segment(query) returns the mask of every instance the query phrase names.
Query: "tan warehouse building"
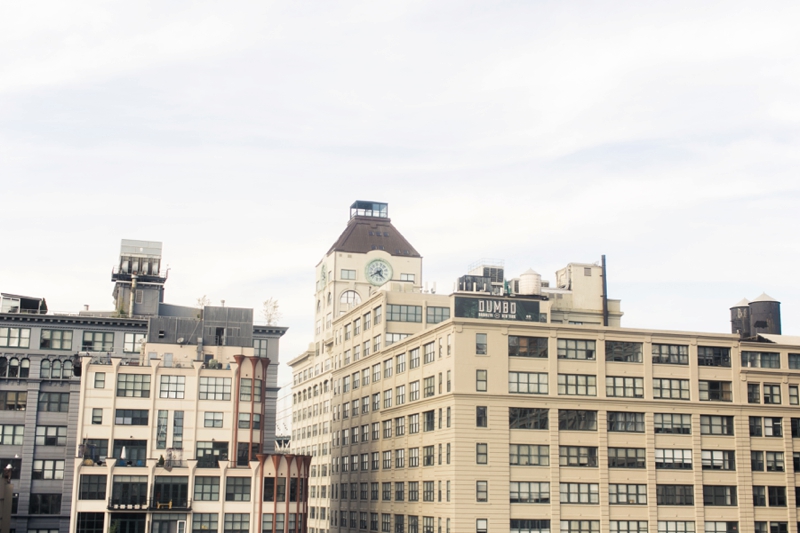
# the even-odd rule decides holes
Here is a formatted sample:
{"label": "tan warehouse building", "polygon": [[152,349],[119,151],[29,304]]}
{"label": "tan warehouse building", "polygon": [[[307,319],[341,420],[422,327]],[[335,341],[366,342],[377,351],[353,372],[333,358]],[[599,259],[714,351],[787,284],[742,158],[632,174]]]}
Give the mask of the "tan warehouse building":
{"label": "tan warehouse building", "polygon": [[385,204],[355,202],[347,229],[317,267],[316,344],[291,363],[295,375],[292,449],[313,455],[309,497],[309,530],[313,533],[368,531],[422,533],[510,531],[514,533],[675,532],[737,532],[780,533],[797,531],[796,470],[800,469],[800,442],[795,453],[795,437],[800,438],[800,339],[780,335],[779,304],[766,296],[733,307],[733,335],[622,328],[619,302],[607,299],[602,266],[574,263],[559,271],[552,287],[531,271],[508,281],[497,264],[471,270],[448,296],[423,289],[420,257],[391,225]]}

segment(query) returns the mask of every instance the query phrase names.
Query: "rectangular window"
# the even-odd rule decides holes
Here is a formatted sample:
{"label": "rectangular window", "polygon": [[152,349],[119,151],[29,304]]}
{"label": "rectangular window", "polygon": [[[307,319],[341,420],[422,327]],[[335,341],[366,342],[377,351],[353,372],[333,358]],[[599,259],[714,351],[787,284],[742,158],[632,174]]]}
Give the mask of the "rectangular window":
{"label": "rectangular window", "polygon": [[159,398],[170,398],[183,399],[185,392],[185,376],[165,375],[160,376],[160,383]]}
{"label": "rectangular window", "polygon": [[480,481],[476,481],[476,502],[488,502],[488,481],[478,480]]}
{"label": "rectangular window", "polygon": [[608,412],[607,416],[608,432],[632,432],[643,433],[645,430],[644,413],[628,412]]}
{"label": "rectangular window", "polygon": [[92,424],[93,424],[97,425],[102,424],[102,416],[103,410],[100,408],[93,408],[92,411]]}
{"label": "rectangular window", "polygon": [[69,412],[69,393],[41,392],[39,395],[38,407],[39,411],[54,412]]}
{"label": "rectangular window", "polygon": [[599,485],[594,483],[560,483],[560,502],[563,504],[599,504]]}
{"label": "rectangular window", "polygon": [[94,377],[94,388],[101,389],[105,388],[105,373],[103,372],[95,372]]}
{"label": "rectangular window", "polygon": [[[250,519],[249,513],[224,513],[224,533],[249,533],[250,529],[249,525]],[[279,530],[283,530],[283,524],[279,521],[283,517],[283,513],[277,514],[278,520],[276,520],[276,526],[282,528]]]}
{"label": "rectangular window", "polygon": [[657,469],[692,469],[692,450],[688,449],[655,449],[655,465]]}
{"label": "rectangular window", "polygon": [[567,359],[594,360],[596,357],[596,348],[594,340],[584,340],[558,339],[557,344],[558,359]]}
{"label": "rectangular window", "polygon": [[351,269],[341,269],[341,279],[344,280],[355,280],[356,278],[356,271]]}
{"label": "rectangular window", "polygon": [[488,423],[487,406],[476,406],[476,427],[488,427]]}
{"label": "rectangular window", "polygon": [[32,479],[51,480],[60,480],[64,479],[64,472],[65,460],[33,460]]}
{"label": "rectangular window", "polygon": [[199,390],[199,400],[222,400],[229,401],[231,398],[231,378],[213,377],[200,377]]}
{"label": "rectangular window", "polygon": [[124,333],[123,351],[127,353],[139,353],[141,348],[142,343],[144,343],[146,339],[146,333]]}
{"label": "rectangular window", "polygon": [[223,412],[204,412],[204,427],[219,428],[223,428]]}
{"label": "rectangular window", "polygon": [[644,398],[644,391],[643,378],[632,377],[606,376],[606,395],[609,397],[621,397]]}
{"label": "rectangular window", "polygon": [[583,410],[567,410],[559,409],[559,430],[597,431],[597,411]]}
{"label": "rectangular window", "polygon": [[403,305],[387,304],[387,310],[386,317],[387,321],[407,322],[422,323],[422,306],[408,305]]}
{"label": "rectangular window", "polygon": [[107,475],[80,475],[79,498],[81,500],[106,500],[106,495]]}
{"label": "rectangular window", "polygon": [[510,503],[531,503],[550,504],[550,483],[544,482],[510,482]]}
{"label": "rectangular window", "polygon": [[703,485],[703,504],[706,506],[737,506],[737,486]]}
{"label": "rectangular window", "polygon": [[422,413],[423,417],[423,431],[426,432],[433,431],[435,428],[435,410],[431,410]]}
{"label": "rectangular window", "polygon": [[559,465],[567,467],[598,467],[597,447],[573,446],[559,446]]}
{"label": "rectangular window", "polygon": [[392,396],[393,392],[392,389],[388,389],[383,392],[383,404],[384,408],[390,408],[392,405]]}
{"label": "rectangular window", "polygon": [[780,368],[779,353],[769,352],[763,352],[741,351],[741,364],[743,368]]}
{"label": "rectangular window", "polygon": [[488,443],[476,443],[476,464],[488,464]]}
{"label": "rectangular window", "polygon": [[[691,521],[658,521],[657,526],[657,533],[695,533],[695,523]],[[710,524],[706,521],[706,525]]]}
{"label": "rectangular window", "polygon": [[518,336],[508,335],[508,355],[512,357],[523,357],[544,358],[548,357],[548,338]]}
{"label": "rectangular window", "polygon": [[476,372],[476,392],[486,392],[488,387],[488,371],[484,369],[477,369]]}
{"label": "rectangular window", "polygon": [[609,530],[610,533],[648,533],[648,521],[610,521]]}
{"label": "rectangular window", "polygon": [[65,446],[67,437],[67,426],[37,426],[36,431],[35,444],[38,446]]}
{"label": "rectangular window", "polygon": [[85,331],[83,334],[81,351],[100,352],[110,352],[114,351],[113,345],[114,337],[114,332],[99,332]]}
{"label": "rectangular window", "polygon": [[509,429],[535,429],[548,430],[548,409],[536,408],[523,408],[509,407]]}
{"label": "rectangular window", "polygon": [[747,399],[748,403],[753,404],[761,404],[761,388],[759,383],[747,383]]}
{"label": "rectangular window", "polygon": [[30,328],[0,327],[0,347],[9,347],[30,348]]}
{"label": "rectangular window", "polygon": [[701,380],[699,383],[699,401],[721,401],[728,402],[732,401],[732,383],[729,381],[711,381]]}
{"label": "rectangular window", "polygon": [[789,368],[792,369],[800,369],[800,354],[796,354],[790,353],[788,354]]}
{"label": "rectangular window", "polygon": [[250,501],[251,493],[251,478],[247,477],[226,477],[226,494],[225,501]]}
{"label": "rectangular window", "polygon": [[642,363],[643,359],[642,343],[617,341],[605,341],[606,361]]}
{"label": "rectangular window", "polygon": [[423,501],[430,502],[434,501],[434,481],[423,481]]}
{"label": "rectangular window", "polygon": [[688,379],[675,379],[653,378],[653,395],[654,399],[665,399],[686,400],[690,399],[689,385],[690,383]]}
{"label": "rectangular window", "polygon": [[652,362],[655,364],[673,364],[688,365],[689,361],[688,346],[684,345],[658,344],[652,344]]}
{"label": "rectangular window", "polygon": [[[195,476],[194,499],[198,501],[219,501],[220,489],[220,476]],[[271,501],[274,496],[272,490],[274,486],[272,482],[274,478],[267,478],[265,481],[265,490],[267,486],[266,480],[269,479],[269,497],[266,490],[264,494],[265,501]],[[267,500],[268,497],[272,499]]]}
{"label": "rectangular window", "polygon": [[771,404],[776,405],[781,404],[781,388],[779,384],[769,384],[765,383],[763,386],[763,392],[764,404]]}
{"label": "rectangular window", "polygon": [[609,468],[646,468],[645,448],[608,448],[608,464]]}
{"label": "rectangular window", "polygon": [[549,457],[549,446],[545,445],[515,444],[510,444],[510,465],[527,466],[547,466],[550,464]]}
{"label": "rectangular window", "polygon": [[609,504],[614,505],[647,505],[647,485],[643,484],[609,484]]}
{"label": "rectangular window", "polygon": [[694,496],[693,485],[662,485],[658,484],[656,493],[657,497],[657,505],[679,505],[694,506]]}
{"label": "rectangular window", "polygon": [[698,363],[700,366],[731,367],[730,349],[723,347],[710,347],[698,346]]}
{"label": "rectangular window", "polygon": [[530,394],[549,394],[548,379],[548,373],[509,372],[509,393]]}
{"label": "rectangular window", "polygon": [[414,348],[409,351],[409,368],[412,369],[416,368],[420,366],[420,348]]}
{"label": "rectangular window", "polygon": [[72,350],[72,344],[73,332],[70,330],[49,330],[44,329],[41,330],[40,349],[58,350]]}
{"label": "rectangular window", "polygon": [[401,385],[397,387],[396,388],[395,392],[396,400],[396,405],[401,405],[405,403],[405,385]]}
{"label": "rectangular window", "polygon": [[435,376],[431,376],[424,378],[424,389],[423,396],[425,398],[434,396],[435,392]]}
{"label": "rectangular window", "polygon": [[570,395],[593,396],[597,396],[596,376],[592,375],[564,374],[558,374],[558,395]]}
{"label": "rectangular window", "polygon": [[380,351],[381,347],[381,335],[378,335],[374,337],[373,342],[373,351],[376,353]]}
{"label": "rectangular window", "polygon": [[135,397],[150,398],[150,382],[151,376],[143,374],[118,374],[117,379],[117,386],[116,397]]}
{"label": "rectangular window", "polygon": [[415,381],[410,383],[409,401],[414,401],[419,400],[420,389],[420,385],[419,381]]}
{"label": "rectangular window", "polygon": [[396,356],[395,359],[396,373],[399,374],[405,372],[406,368],[406,354],[404,353]]}
{"label": "rectangular window", "polygon": [[[600,533],[600,522],[596,520],[561,520],[561,533]],[[520,530],[520,533],[528,533],[524,530]]]}
{"label": "rectangular window", "polygon": [[149,410],[117,409],[115,413],[115,425],[130,425],[147,426],[149,419]]}
{"label": "rectangular window", "polygon": [[734,435],[734,427],[733,416],[700,415],[700,420],[701,434],[706,435]]}
{"label": "rectangular window", "polygon": [[722,470],[735,471],[735,451],[731,450],[701,450],[702,468],[704,470]]}
{"label": "rectangular window", "polygon": [[716,521],[718,522],[705,521],[705,533],[738,533],[739,531],[738,522],[724,522]]}
{"label": "rectangular window", "polygon": [[487,355],[488,346],[487,345],[487,333],[476,333],[476,342],[475,353],[478,355]]}
{"label": "rectangular window", "polygon": [[29,514],[60,514],[61,510],[61,494],[30,494]]}
{"label": "rectangular window", "polygon": [[450,307],[440,307],[428,306],[426,312],[426,322],[429,324],[436,324],[444,321],[450,318]]}

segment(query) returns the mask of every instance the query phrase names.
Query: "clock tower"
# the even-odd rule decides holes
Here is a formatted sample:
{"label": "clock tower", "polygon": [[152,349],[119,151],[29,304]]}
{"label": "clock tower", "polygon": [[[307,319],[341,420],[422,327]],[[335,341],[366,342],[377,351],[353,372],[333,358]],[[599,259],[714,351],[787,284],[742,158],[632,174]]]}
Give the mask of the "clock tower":
{"label": "clock tower", "polygon": [[326,346],[333,343],[332,323],[335,318],[366,301],[378,290],[412,291],[421,287],[422,259],[420,255],[392,224],[388,214],[388,204],[369,201],[355,201],[350,208],[350,218],[345,229],[316,267],[315,314],[315,351],[318,355],[324,352]]}

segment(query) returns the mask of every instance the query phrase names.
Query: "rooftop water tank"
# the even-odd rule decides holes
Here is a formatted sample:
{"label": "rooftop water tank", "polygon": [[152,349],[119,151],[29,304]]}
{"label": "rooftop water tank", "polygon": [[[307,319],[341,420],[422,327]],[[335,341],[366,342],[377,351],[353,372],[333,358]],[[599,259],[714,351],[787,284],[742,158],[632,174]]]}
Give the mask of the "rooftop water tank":
{"label": "rooftop water tank", "polygon": [[519,281],[519,295],[537,295],[541,294],[541,288],[542,284],[541,275],[540,275],[532,269],[529,269],[520,276]]}
{"label": "rooftop water tank", "polygon": [[749,303],[750,313],[750,330],[752,336],[761,333],[780,335],[781,331],[780,302],[769,296],[763,293],[761,295]]}
{"label": "rooftop water tank", "polygon": [[745,297],[742,300],[730,308],[731,316],[731,332],[735,334],[739,334],[741,338],[746,338],[750,337],[750,303]]}

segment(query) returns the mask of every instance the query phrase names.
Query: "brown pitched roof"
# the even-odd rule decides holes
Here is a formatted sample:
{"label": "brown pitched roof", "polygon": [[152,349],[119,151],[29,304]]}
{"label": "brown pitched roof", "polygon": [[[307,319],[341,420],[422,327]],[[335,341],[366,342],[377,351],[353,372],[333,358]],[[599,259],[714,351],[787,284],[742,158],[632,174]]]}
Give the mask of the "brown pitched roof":
{"label": "brown pitched roof", "polygon": [[329,250],[328,254],[334,251],[353,253],[366,253],[373,250],[382,250],[394,256],[421,257],[411,244],[393,226],[389,218],[365,217],[356,216],[350,219],[346,228]]}

